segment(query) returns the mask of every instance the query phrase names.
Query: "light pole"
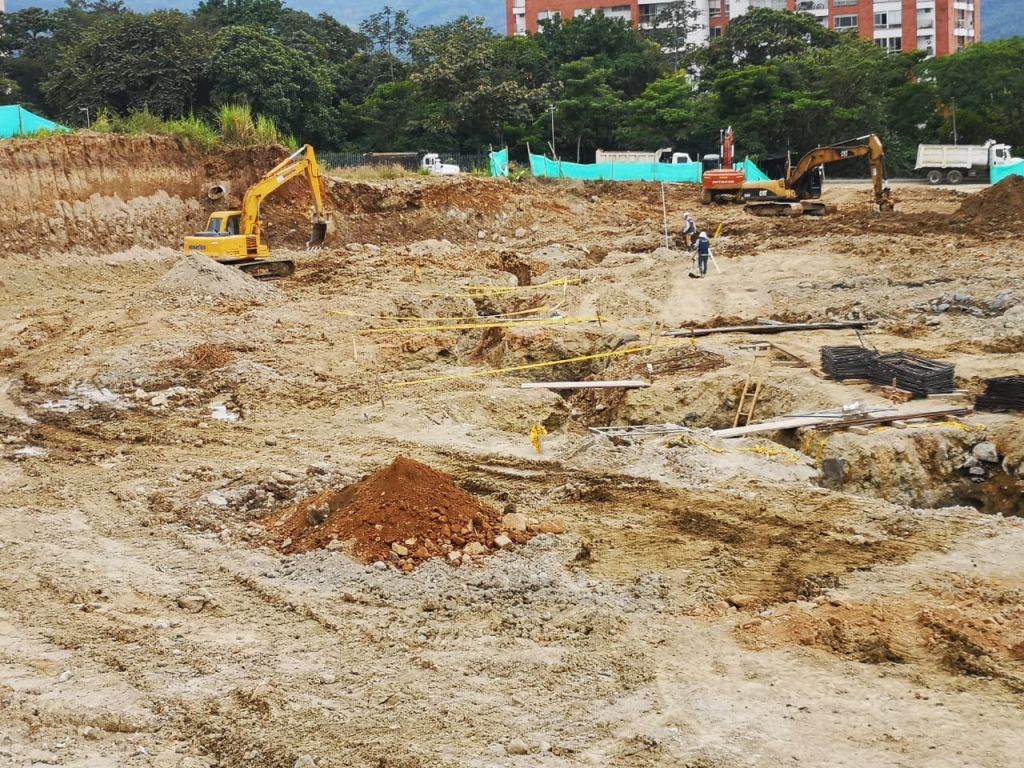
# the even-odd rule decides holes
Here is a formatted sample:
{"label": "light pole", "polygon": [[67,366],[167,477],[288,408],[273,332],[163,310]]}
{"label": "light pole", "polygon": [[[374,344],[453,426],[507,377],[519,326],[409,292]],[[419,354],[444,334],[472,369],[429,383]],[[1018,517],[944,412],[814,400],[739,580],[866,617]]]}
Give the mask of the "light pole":
{"label": "light pole", "polygon": [[90,112],[88,107],[84,107],[79,110],[85,112],[87,124],[87,129],[91,129],[91,125]]}
{"label": "light pole", "polygon": [[555,143],[555,106],[553,102],[549,108],[551,116],[551,146],[553,159],[557,160],[557,155]]}

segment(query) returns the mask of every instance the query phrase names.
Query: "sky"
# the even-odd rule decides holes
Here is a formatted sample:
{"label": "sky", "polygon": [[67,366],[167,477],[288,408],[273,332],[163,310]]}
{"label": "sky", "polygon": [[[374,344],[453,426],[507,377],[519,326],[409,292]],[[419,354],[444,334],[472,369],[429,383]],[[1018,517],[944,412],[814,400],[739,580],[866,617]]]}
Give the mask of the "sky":
{"label": "sky", "polygon": [[[356,27],[360,21],[387,4],[393,8],[409,10],[413,23],[418,26],[445,22],[462,15],[483,16],[491,27],[501,32],[505,32],[504,0],[284,0],[288,7],[315,15],[326,12],[349,26]],[[125,4],[133,10],[147,11],[165,7],[192,11],[200,0],[125,0]],[[14,11],[31,6],[50,8],[63,6],[63,0],[6,0],[7,11]]]}

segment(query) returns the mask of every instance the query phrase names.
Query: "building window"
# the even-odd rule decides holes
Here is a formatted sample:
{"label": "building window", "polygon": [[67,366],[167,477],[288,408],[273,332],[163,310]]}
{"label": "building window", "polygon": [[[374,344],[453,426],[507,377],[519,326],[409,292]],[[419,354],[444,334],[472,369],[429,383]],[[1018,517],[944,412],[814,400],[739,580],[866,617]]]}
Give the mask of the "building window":
{"label": "building window", "polygon": [[856,15],[839,15],[834,17],[833,22],[833,27],[835,31],[848,30],[854,30],[858,29],[859,23],[859,17]]}
{"label": "building window", "polygon": [[857,5],[860,0],[833,0],[833,7],[853,6]]}
{"label": "building window", "polygon": [[723,33],[723,26],[711,26],[709,29],[710,38],[713,39],[722,37]]}
{"label": "building window", "polygon": [[889,52],[897,52],[901,51],[902,45],[902,41],[901,37],[893,37],[889,38],[880,38],[875,40],[875,44]]}
{"label": "building window", "polygon": [[548,20],[555,20],[560,19],[561,15],[560,11],[541,11],[537,13],[537,17],[538,23]]}
{"label": "building window", "polygon": [[889,11],[887,12],[878,12],[874,14],[874,25],[875,29],[882,29],[899,28],[901,25],[901,11]]}
{"label": "building window", "polygon": [[712,0],[709,4],[709,17],[714,18],[722,16],[722,11],[721,0]]}

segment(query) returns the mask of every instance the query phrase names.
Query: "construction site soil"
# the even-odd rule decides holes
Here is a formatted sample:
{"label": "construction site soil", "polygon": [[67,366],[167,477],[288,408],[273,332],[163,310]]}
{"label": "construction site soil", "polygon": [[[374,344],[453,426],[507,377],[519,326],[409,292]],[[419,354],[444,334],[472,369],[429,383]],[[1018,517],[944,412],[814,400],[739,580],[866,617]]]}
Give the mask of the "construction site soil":
{"label": "construction site soil", "polygon": [[[177,768],[700,766],[975,766],[1011,768],[1020,764],[1024,681],[1024,430],[1019,413],[981,413],[835,431],[811,428],[724,438],[712,430],[732,426],[758,339],[776,344],[752,421],[843,407],[943,410],[969,406],[987,378],[1024,373],[1023,184],[945,189],[896,184],[896,213],[875,213],[869,184],[830,183],[828,216],[761,220],[732,205],[701,206],[695,187],[667,186],[668,243],[659,185],[425,178],[359,183],[328,180],[334,222],[325,250],[305,253],[309,198],[299,185],[264,205],[269,243],[298,266],[293,278],[268,283],[179,251],[181,240],[285,153],[272,147],[206,156],[166,138],[81,135],[0,143],[0,764]],[[827,380],[818,371],[821,346],[862,342],[883,352],[907,352],[955,364],[956,393],[909,402],[894,388]],[[760,321],[874,320],[866,329],[674,338],[664,332]],[[716,238],[711,274],[698,280],[675,235],[687,210]],[[649,387],[558,391],[522,384],[629,380]],[[602,436],[589,428],[665,425],[689,427],[671,434]],[[229,183],[228,198],[209,200],[210,184]]]}

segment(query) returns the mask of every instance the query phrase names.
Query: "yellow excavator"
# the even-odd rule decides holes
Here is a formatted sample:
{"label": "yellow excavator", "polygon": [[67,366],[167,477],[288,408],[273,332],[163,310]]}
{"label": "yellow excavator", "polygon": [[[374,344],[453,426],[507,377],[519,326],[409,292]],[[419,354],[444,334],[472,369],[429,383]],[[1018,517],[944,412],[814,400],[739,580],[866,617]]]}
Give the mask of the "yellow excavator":
{"label": "yellow excavator", "polygon": [[260,214],[260,204],[269,196],[296,177],[304,175],[309,184],[314,202],[311,237],[307,244],[308,251],[318,249],[326,239],[328,218],[324,203],[325,194],[319,166],[313,147],[305,145],[264,175],[244,193],[241,210],[215,211],[210,215],[206,231],[187,236],[184,241],[184,252],[205,255],[223,264],[235,266],[256,278],[274,278],[291,276],[295,270],[295,262],[289,259],[272,259],[268,245],[264,242]]}
{"label": "yellow excavator", "polygon": [[809,152],[795,165],[788,168],[785,178],[777,180],[745,182],[739,190],[740,198],[746,202],[745,211],[758,216],[823,215],[826,211],[825,203],[816,201],[821,197],[824,165],[857,157],[867,157],[870,167],[876,209],[881,212],[890,212],[895,209],[885,176],[885,157],[883,144],[877,135],[870,135],[829,146],[819,147]]}

